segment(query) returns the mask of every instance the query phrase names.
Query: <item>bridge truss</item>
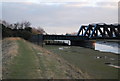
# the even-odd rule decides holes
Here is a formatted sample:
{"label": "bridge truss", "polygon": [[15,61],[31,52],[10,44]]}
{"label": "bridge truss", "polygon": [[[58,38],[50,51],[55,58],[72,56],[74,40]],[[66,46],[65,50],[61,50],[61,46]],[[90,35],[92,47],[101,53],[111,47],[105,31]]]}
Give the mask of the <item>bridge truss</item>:
{"label": "bridge truss", "polygon": [[89,24],[88,26],[82,25],[79,30],[77,34],[77,36],[81,36],[86,37],[90,39],[100,39],[98,38],[104,39],[108,39],[106,38],[111,39],[119,39],[120,37],[120,24],[108,24],[110,25],[106,24]]}

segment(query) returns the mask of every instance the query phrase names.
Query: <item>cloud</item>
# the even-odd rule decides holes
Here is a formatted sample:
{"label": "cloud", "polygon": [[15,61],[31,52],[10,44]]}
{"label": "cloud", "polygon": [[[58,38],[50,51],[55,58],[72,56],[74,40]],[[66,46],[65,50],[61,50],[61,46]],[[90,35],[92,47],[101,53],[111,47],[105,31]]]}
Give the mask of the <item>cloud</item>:
{"label": "cloud", "polygon": [[118,22],[120,25],[120,2],[119,0],[118,7]]}
{"label": "cloud", "polygon": [[97,5],[101,7],[114,8],[118,8],[118,2],[98,2]]}
{"label": "cloud", "polygon": [[[3,19],[11,23],[13,23],[19,21],[19,22],[24,21],[26,20],[31,22],[33,25],[34,26],[39,26],[43,27],[46,31],[46,32],[51,33],[58,33],[73,32],[78,30],[80,25],[84,24],[88,24],[97,22],[104,23],[116,23],[118,18],[118,14],[117,16],[118,11],[117,8],[112,8],[112,9],[108,7],[104,8],[105,7],[100,7],[82,6],[83,7],[76,6],[78,7],[70,6],[71,5],[76,5],[85,4],[84,2],[74,3],[76,2],[60,3],[57,4],[53,3],[42,3],[38,4],[32,3],[33,4],[23,3],[12,3],[7,2],[3,3]],[[98,4],[102,6],[105,4]]]}
{"label": "cloud", "polygon": [[89,2],[69,2],[66,4],[64,5],[67,7],[97,7],[110,8],[118,8],[118,2],[99,2],[95,1],[97,2],[93,2],[87,1]]}
{"label": "cloud", "polygon": [[0,2],[31,2],[35,3],[46,2],[55,2],[59,3],[64,2],[89,2],[93,3],[100,2],[119,2],[119,0],[3,0]]}
{"label": "cloud", "polygon": [[[82,7],[86,6],[97,7],[102,7],[100,6],[105,7],[116,8],[117,4],[118,4],[119,0],[5,0],[1,2],[21,2],[29,5],[32,4],[41,4],[41,3],[45,5],[50,5],[48,6],[53,5],[59,6],[60,5],[64,5],[68,6],[69,8],[69,6],[76,7]],[[68,3],[74,3],[76,4],[72,4],[66,5]]]}
{"label": "cloud", "polygon": [[2,3],[0,3],[0,13],[1,11],[0,15],[0,19],[2,19]]}

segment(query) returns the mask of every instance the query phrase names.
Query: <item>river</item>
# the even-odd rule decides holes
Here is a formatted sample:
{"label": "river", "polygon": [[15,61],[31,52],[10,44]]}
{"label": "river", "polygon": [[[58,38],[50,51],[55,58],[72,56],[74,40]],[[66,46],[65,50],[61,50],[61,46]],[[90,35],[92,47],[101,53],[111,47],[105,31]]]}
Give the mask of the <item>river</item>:
{"label": "river", "polygon": [[[97,41],[95,44],[95,50],[106,52],[111,52],[116,54],[120,54],[120,43],[114,42],[109,42],[101,41]],[[71,44],[69,40],[58,40],[61,41],[65,41],[63,42],[68,43],[69,46]],[[57,39],[56,41],[58,41]]]}
{"label": "river", "polygon": [[120,54],[120,43],[116,42],[110,42],[98,41],[100,42],[96,42],[95,45],[95,50],[103,51],[106,52],[110,52],[118,54]]}

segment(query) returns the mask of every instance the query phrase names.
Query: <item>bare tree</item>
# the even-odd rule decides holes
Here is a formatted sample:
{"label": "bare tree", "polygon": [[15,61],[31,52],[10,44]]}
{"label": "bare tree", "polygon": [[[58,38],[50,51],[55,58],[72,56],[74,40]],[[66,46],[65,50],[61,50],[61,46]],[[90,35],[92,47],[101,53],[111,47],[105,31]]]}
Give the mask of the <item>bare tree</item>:
{"label": "bare tree", "polygon": [[24,29],[24,22],[21,22],[20,25],[20,29]]}
{"label": "bare tree", "polygon": [[18,29],[20,24],[19,23],[19,22],[15,23],[14,24],[14,29]]}
{"label": "bare tree", "polygon": [[45,32],[43,28],[39,27],[38,26],[37,30],[39,33],[40,34],[44,34]]}
{"label": "bare tree", "polygon": [[32,24],[28,21],[26,21],[23,23],[25,28],[28,27],[32,26],[30,25]]}
{"label": "bare tree", "polygon": [[11,25],[10,23],[9,28],[14,29],[14,27],[12,23]]}
{"label": "bare tree", "polygon": [[9,25],[9,23],[4,20],[1,21],[3,25],[4,24],[7,28]]}
{"label": "bare tree", "polygon": [[32,33],[35,34],[44,34],[45,32],[43,28],[39,27],[35,28],[32,28]]}

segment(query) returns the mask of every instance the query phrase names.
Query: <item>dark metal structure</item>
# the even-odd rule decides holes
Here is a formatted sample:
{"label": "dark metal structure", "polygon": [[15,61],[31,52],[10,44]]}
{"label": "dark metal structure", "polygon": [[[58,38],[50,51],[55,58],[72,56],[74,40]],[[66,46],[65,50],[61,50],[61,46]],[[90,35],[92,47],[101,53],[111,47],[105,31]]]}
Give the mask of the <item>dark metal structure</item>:
{"label": "dark metal structure", "polygon": [[120,37],[120,24],[108,24],[110,25],[103,23],[99,24],[89,24],[88,26],[84,26],[84,25],[80,27],[79,31],[78,32],[77,36],[81,36],[86,37],[90,39],[119,39]]}
{"label": "dark metal structure", "polygon": [[88,26],[82,25],[79,30],[77,34],[78,35],[43,35],[43,40],[83,40],[98,39],[118,39],[116,40],[120,39],[120,24],[110,24],[101,23],[97,24],[89,24]]}
{"label": "dark metal structure", "polygon": [[35,39],[35,38],[39,40],[68,40],[77,41],[86,40],[90,40],[99,39],[97,40],[102,39],[112,40],[111,39],[115,40],[113,39],[118,40],[120,39],[120,24],[110,24],[100,23],[98,24],[89,24],[88,26],[82,25],[79,30],[77,34],[78,35],[37,35],[33,36],[33,39]]}
{"label": "dark metal structure", "polygon": [[32,37],[32,41],[40,45],[43,45],[43,41],[46,40],[70,40],[71,44],[71,45],[76,46],[80,46],[85,47],[94,48],[94,41],[90,41],[88,40],[92,40],[96,39],[94,40],[98,39],[97,40],[101,39],[104,40],[102,39],[107,40],[111,40],[112,38],[113,42],[115,40],[119,40],[120,38],[120,24],[108,24],[110,25],[103,23],[99,24],[90,24],[87,26],[82,25],[79,30],[77,34],[78,35],[41,35],[39,34]]}
{"label": "dark metal structure", "polygon": [[43,35],[43,40],[87,40],[89,39],[85,36],[82,36],[70,35]]}

